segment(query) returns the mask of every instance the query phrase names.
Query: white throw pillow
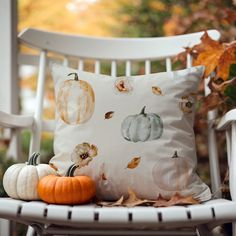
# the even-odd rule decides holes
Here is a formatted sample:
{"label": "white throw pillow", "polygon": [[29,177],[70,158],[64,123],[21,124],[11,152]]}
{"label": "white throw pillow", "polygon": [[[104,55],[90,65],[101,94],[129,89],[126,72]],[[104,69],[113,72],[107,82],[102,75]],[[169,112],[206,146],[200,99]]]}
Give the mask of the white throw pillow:
{"label": "white throw pillow", "polygon": [[90,176],[95,180],[97,189],[97,197],[106,200],[114,200],[126,194],[129,188],[136,192],[137,196],[149,199],[156,199],[159,194],[165,197],[170,197],[177,192],[184,196],[191,195],[203,202],[211,198],[210,190],[200,179],[195,172],[197,162],[195,146],[195,138],[193,128],[195,98],[199,81],[203,71],[203,67],[194,67],[179,71],[158,73],[138,76],[115,77],[80,71],[58,65],[52,64],[52,73],[55,84],[56,106],[56,125],[54,145],[55,156],[51,159],[50,163],[55,166],[60,174],[64,174],[69,166],[74,163],[80,165],[76,173]]}

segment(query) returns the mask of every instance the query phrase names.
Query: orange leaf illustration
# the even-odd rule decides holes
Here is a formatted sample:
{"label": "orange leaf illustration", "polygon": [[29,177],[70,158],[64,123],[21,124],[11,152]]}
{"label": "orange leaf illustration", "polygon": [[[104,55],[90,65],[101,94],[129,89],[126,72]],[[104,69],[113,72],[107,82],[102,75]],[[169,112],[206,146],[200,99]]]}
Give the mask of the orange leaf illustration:
{"label": "orange leaf illustration", "polygon": [[152,89],[153,94],[158,95],[163,95],[161,89],[159,87],[155,86],[153,86]]}
{"label": "orange leaf illustration", "polygon": [[128,163],[127,168],[132,169],[136,168],[139,164],[141,160],[141,157],[135,157]]}
{"label": "orange leaf illustration", "polygon": [[114,113],[114,111],[110,111],[106,113],[105,114],[105,119],[111,119],[113,117]]}

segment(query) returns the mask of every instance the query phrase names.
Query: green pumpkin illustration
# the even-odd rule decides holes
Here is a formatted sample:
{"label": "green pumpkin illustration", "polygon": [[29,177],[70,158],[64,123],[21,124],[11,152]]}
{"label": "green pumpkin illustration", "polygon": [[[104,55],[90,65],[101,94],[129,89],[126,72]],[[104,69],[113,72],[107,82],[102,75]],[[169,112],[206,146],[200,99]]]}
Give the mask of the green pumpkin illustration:
{"label": "green pumpkin illustration", "polygon": [[154,113],[145,113],[145,109],[146,107],[144,106],[140,114],[132,115],[129,116],[125,118],[121,125],[121,131],[122,135],[127,141],[136,142],[144,142],[158,139],[162,136],[163,130],[163,123],[161,117]]}

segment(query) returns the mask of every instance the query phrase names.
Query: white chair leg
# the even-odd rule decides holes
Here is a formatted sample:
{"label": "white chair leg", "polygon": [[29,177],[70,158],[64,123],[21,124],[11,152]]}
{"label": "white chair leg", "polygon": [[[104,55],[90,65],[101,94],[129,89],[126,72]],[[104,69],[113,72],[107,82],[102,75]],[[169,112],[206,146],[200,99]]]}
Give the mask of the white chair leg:
{"label": "white chair leg", "polygon": [[236,236],[236,222],[232,222],[232,236]]}
{"label": "white chair leg", "polygon": [[34,236],[35,235],[35,231],[33,227],[29,226],[27,232],[26,236]]}
{"label": "white chair leg", "polygon": [[212,236],[211,230],[210,232],[208,228],[206,225],[199,225],[198,227],[197,225],[196,232],[197,236]]}

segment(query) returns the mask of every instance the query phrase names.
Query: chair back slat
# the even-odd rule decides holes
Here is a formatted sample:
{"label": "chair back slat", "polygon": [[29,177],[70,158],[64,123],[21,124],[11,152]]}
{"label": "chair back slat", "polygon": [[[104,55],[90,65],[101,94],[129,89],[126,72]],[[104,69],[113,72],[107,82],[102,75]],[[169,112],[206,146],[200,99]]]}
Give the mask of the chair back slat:
{"label": "chair back slat", "polygon": [[172,70],[171,58],[166,58],[166,71],[168,72]]}
{"label": "chair back slat", "polygon": [[192,66],[192,56],[189,54],[187,54],[187,60],[186,67],[189,68]]}
{"label": "chair back slat", "polygon": [[151,61],[149,60],[145,60],[145,74],[150,74],[151,72]]}
{"label": "chair back slat", "polygon": [[64,56],[63,61],[63,65],[65,66],[69,66],[69,60],[67,56]]}
{"label": "chair back slat", "polygon": [[117,65],[116,61],[112,60],[111,63],[111,76],[115,76],[113,77],[117,76]]}
{"label": "chair back slat", "polygon": [[101,64],[99,60],[96,60],[94,66],[94,71],[96,74],[100,74],[101,68]]}
{"label": "chair back slat", "polygon": [[[19,35],[21,41],[37,48],[57,53],[64,55],[68,55],[78,57],[85,59],[119,60],[151,60],[160,59],[168,57],[172,57],[183,51],[185,47],[190,47],[200,42],[200,38],[204,32],[201,32],[189,34],[174,36],[153,38],[110,38],[90,37],[78,35],[72,35],[45,31],[34,29],[27,29]],[[208,30],[208,34],[215,39],[219,39],[219,32],[215,30]]]}
{"label": "chair back slat", "polygon": [[79,71],[80,70],[84,70],[84,60],[83,59],[79,59],[78,66]]}
{"label": "chair back slat", "polygon": [[42,114],[43,110],[44,94],[45,82],[46,74],[47,56],[47,52],[43,49],[40,53],[39,63],[39,67],[37,84],[36,101],[34,117],[34,124],[30,145],[30,155],[35,151],[39,152],[40,148],[40,143],[42,127]]}
{"label": "chair back slat", "polygon": [[127,76],[131,76],[131,61],[129,60],[128,59],[125,63],[125,75]]}

